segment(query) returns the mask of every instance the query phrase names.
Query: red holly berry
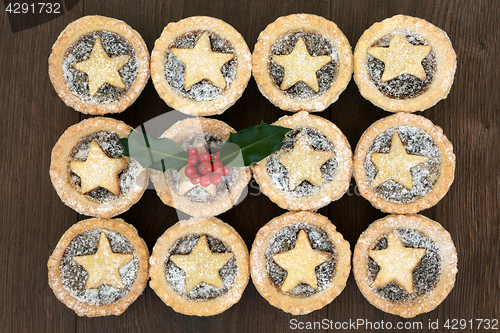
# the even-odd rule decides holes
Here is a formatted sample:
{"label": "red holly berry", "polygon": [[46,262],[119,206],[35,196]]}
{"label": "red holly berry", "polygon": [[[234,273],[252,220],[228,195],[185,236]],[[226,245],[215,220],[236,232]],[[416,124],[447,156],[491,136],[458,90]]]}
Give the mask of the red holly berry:
{"label": "red holly berry", "polygon": [[210,185],[211,184],[211,180],[210,176],[206,175],[205,175],[200,178],[200,184],[202,187],[206,187]]}
{"label": "red holly berry", "polygon": [[216,152],[213,156],[213,160],[215,161],[219,161],[220,157],[220,152]]}
{"label": "red holly berry", "polygon": [[222,179],[221,175],[218,173],[214,173],[210,176],[211,182],[212,184],[217,185],[220,183],[221,183]]}
{"label": "red holly berry", "polygon": [[194,147],[190,148],[189,148],[187,152],[189,156],[198,156],[198,150]]}
{"label": "red holly berry", "polygon": [[201,178],[197,173],[195,176],[191,177],[191,180],[192,184],[196,185],[196,184],[200,183]]}
{"label": "red holly berry", "polygon": [[211,160],[211,155],[209,153],[205,152],[204,152],[199,155],[199,161],[202,162],[210,162]]}
{"label": "red holly berry", "polygon": [[190,155],[192,156],[189,156],[187,160],[189,165],[196,166],[194,165],[198,164],[198,156],[194,155]]}
{"label": "red holly berry", "polygon": [[226,176],[228,175],[230,171],[230,167],[226,165],[226,166],[223,167],[223,169],[222,176]]}
{"label": "red holly berry", "polygon": [[186,176],[190,178],[194,176],[196,173],[197,175],[197,171],[195,167],[190,165],[185,168],[185,172]]}
{"label": "red holly berry", "polygon": [[211,173],[212,171],[212,164],[211,166],[210,162],[203,162],[199,165],[198,169],[199,171],[202,175],[207,175]]}
{"label": "red holly berry", "polygon": [[213,172],[217,173],[222,174],[224,165],[222,162],[218,161],[214,161],[212,165],[213,171]]}

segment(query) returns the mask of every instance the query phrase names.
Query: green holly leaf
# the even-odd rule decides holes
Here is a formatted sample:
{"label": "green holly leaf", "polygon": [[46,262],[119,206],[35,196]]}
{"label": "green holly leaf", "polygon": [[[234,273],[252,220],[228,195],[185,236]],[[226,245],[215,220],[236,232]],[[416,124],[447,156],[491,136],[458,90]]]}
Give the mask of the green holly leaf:
{"label": "green holly leaf", "polygon": [[236,133],[231,133],[229,139],[225,142],[221,148],[220,157],[220,161],[226,165],[238,167],[250,166],[260,161],[276,151],[280,150],[282,142],[285,138],[286,134],[293,129],[266,124],[262,121],[260,125],[250,127]]}

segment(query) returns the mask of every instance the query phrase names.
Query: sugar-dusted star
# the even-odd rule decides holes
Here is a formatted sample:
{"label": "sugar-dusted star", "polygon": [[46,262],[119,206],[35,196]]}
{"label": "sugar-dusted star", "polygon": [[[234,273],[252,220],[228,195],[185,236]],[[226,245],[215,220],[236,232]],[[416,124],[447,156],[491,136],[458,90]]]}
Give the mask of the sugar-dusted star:
{"label": "sugar-dusted star", "polygon": [[189,49],[179,48],[171,48],[171,52],[185,64],[185,81],[184,86],[186,90],[190,88],[193,85],[205,79],[217,87],[222,88],[226,88],[226,82],[222,74],[221,69],[223,65],[235,57],[235,54],[216,52],[212,51],[209,35],[207,32],[203,32],[193,48]]}
{"label": "sugar-dusted star", "polygon": [[372,183],[373,188],[381,184],[387,180],[393,180],[399,183],[409,189],[413,188],[413,182],[410,170],[411,168],[429,160],[429,157],[408,154],[405,149],[401,141],[399,134],[396,132],[392,135],[391,146],[389,153],[372,153],[371,158],[373,164],[377,167],[378,171],[376,176]]}
{"label": "sugar-dusted star", "polygon": [[307,134],[300,132],[297,136],[293,149],[290,151],[283,152],[278,156],[279,162],[288,170],[289,188],[292,191],[299,186],[302,181],[306,180],[316,186],[321,186],[323,180],[320,167],[334,156],[332,151],[320,151],[312,148],[308,140]]}
{"label": "sugar-dusted star", "polygon": [[426,250],[422,248],[409,248],[404,246],[396,233],[392,232],[386,237],[388,246],[385,250],[369,250],[369,256],[376,262],[380,269],[375,280],[372,285],[373,288],[380,288],[392,282],[396,283],[408,293],[413,293],[413,271],[426,253]]}
{"label": "sugar-dusted star", "polygon": [[101,232],[98,248],[96,254],[71,257],[73,258],[71,259],[83,267],[89,275],[85,285],[85,289],[95,289],[104,284],[106,284],[119,289],[124,288],[124,284],[120,274],[119,269],[132,260],[134,256],[132,253],[114,253],[105,232]]}
{"label": "sugar-dusted star", "polygon": [[317,279],[315,269],[318,266],[332,258],[331,254],[323,251],[312,249],[307,233],[303,230],[300,230],[294,249],[286,252],[279,253],[273,256],[273,260],[282,268],[287,271],[287,275],[281,287],[281,291],[288,292],[295,288],[299,283],[303,283],[307,284],[316,290],[317,288]]}
{"label": "sugar-dusted star", "polygon": [[302,81],[316,92],[319,92],[319,86],[316,74],[317,71],[327,64],[332,61],[331,56],[324,55],[315,57],[311,56],[307,50],[303,37],[300,37],[297,42],[292,52],[288,55],[276,55],[272,57],[272,61],[281,66],[284,67],[285,71],[284,78],[281,84],[280,89],[285,90],[291,87],[299,81]]}
{"label": "sugar-dusted star", "polygon": [[[196,187],[200,187],[202,188],[209,193],[212,197],[216,197],[216,192],[217,190],[216,185],[212,184],[206,187],[202,187],[198,182],[198,184],[194,184],[192,183],[190,178],[186,176],[185,171],[186,166],[179,171],[181,176],[179,183],[179,187],[178,192],[180,196],[184,195],[187,192]],[[205,145],[204,143],[200,142],[197,146],[198,154],[200,154],[204,152],[206,152]]]}
{"label": "sugar-dusted star", "polygon": [[96,140],[91,142],[89,152],[86,161],[72,161],[70,164],[70,170],[81,178],[81,190],[84,194],[99,187],[103,187],[116,195],[120,195],[120,181],[118,176],[121,172],[128,164],[128,158],[123,157],[115,158],[110,158],[103,152]]}
{"label": "sugar-dusted star", "polygon": [[188,293],[194,288],[201,283],[204,282],[214,287],[219,288],[223,286],[223,281],[219,273],[219,271],[235,256],[231,253],[214,253],[210,250],[205,234],[198,239],[198,241],[194,247],[188,255],[174,255],[170,256],[170,260],[177,266],[185,272],[185,276],[186,292]]}
{"label": "sugar-dusted star", "polygon": [[368,54],[384,62],[385,68],[381,81],[384,82],[391,80],[405,73],[413,75],[423,81],[426,77],[425,71],[421,63],[424,58],[430,53],[431,49],[430,45],[413,45],[406,40],[406,38],[399,34],[395,34],[391,39],[389,47],[373,47],[368,50]]}
{"label": "sugar-dusted star", "polygon": [[122,55],[111,58],[107,54],[102,45],[100,38],[97,38],[93,46],[89,59],[74,64],[73,67],[79,71],[86,73],[88,75],[89,87],[89,92],[91,96],[94,96],[103,85],[107,83],[121,89],[126,89],[126,86],[121,77],[118,71],[130,60],[130,55]]}

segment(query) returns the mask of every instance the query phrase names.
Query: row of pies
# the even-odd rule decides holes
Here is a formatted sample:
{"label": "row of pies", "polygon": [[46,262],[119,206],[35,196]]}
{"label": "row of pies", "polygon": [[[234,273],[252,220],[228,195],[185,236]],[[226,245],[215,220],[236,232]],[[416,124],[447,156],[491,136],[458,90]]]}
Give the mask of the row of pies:
{"label": "row of pies", "polygon": [[159,95],[169,106],[189,115],[203,116],[220,114],[236,102],[245,89],[252,73],[262,94],[281,109],[291,111],[322,111],[336,101],[351,79],[352,73],[362,95],[376,105],[390,112],[412,112],[427,109],[447,96],[453,82],[456,65],[456,56],[446,32],[421,19],[399,15],[375,24],[363,33],[356,46],[353,56],[349,42],[335,23],[318,16],[306,14],[297,14],[279,18],[260,33],[252,55],[243,37],[230,25],[218,19],[203,16],[187,18],[167,25],[156,42],[150,58],[146,45],[140,35],[123,21],[99,16],[86,16],[68,25],[55,42],[49,61],[49,74],[56,91],[66,104],[81,112],[95,115],[122,112],[139,96],[150,76]]}
{"label": "row of pies", "polygon": [[[294,315],[306,314],[323,307],[332,302],[343,290],[351,270],[351,253],[349,244],[326,217],[312,212],[289,212],[272,220],[260,229],[256,236],[250,255],[243,240],[231,226],[214,217],[181,221],[169,228],[158,240],[150,258],[146,245],[133,226],[120,219],[86,219],[72,226],[62,237],[48,262],[49,284],[58,298],[79,315],[91,317],[121,314],[143,291],[149,278],[151,287],[163,302],[178,312],[189,315],[208,316],[221,313],[239,301],[248,283],[250,274],[257,290],[270,304]],[[390,215],[373,223],[360,237],[355,247],[352,261],[354,277],[362,294],[375,306],[381,310],[407,318],[430,311],[444,300],[454,285],[457,261],[455,248],[450,236],[438,223],[419,215]]]}

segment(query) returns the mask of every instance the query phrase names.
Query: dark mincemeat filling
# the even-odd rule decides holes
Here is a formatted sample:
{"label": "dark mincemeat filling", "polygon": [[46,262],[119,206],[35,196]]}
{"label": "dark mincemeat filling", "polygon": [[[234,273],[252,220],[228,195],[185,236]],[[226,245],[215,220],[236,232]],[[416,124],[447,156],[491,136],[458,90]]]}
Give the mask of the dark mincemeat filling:
{"label": "dark mincemeat filling", "polygon": [[[329,285],[335,273],[337,258],[337,253],[333,244],[325,231],[315,226],[310,225],[306,223],[297,223],[286,227],[276,234],[270,242],[265,254],[267,261],[267,268],[268,274],[272,282],[281,293],[297,297],[308,297],[318,292],[325,290]],[[295,288],[288,292],[283,292],[280,288],[284,281],[287,275],[286,271],[274,262],[273,257],[276,254],[289,251],[295,248],[298,235],[300,230],[304,230],[308,235],[309,240],[313,249],[323,251],[332,254],[332,258],[315,268],[318,287],[315,291],[309,284],[302,283],[298,284]]]}
{"label": "dark mincemeat filling", "polygon": [[[185,79],[185,64],[179,59],[169,50],[166,55],[165,66],[165,73],[167,81],[174,91],[187,98],[197,101],[210,101],[223,94],[225,88],[219,88],[205,79],[191,86],[187,91],[184,87]],[[177,38],[168,48],[184,48],[189,49],[194,47],[199,38],[205,31],[192,31]],[[227,40],[212,32],[208,32],[211,44],[212,51],[223,53],[235,54],[234,48]],[[237,59],[235,55],[233,59],[224,64],[221,68],[222,75],[226,79],[226,89],[235,78],[237,66]]]}
{"label": "dark mincemeat filling", "polygon": [[[433,241],[416,230],[408,228],[401,228],[395,230],[405,247],[414,248],[422,248],[426,249],[426,254],[417,265],[413,272],[414,293],[409,294],[398,285],[392,282],[376,290],[380,296],[388,300],[396,302],[402,302],[416,298],[432,291],[438,283],[441,272],[441,256],[438,247]],[[368,276],[370,285],[375,280],[380,268],[374,260],[369,257],[368,266]],[[371,246],[371,250],[382,250],[387,248],[387,239],[383,235],[375,244]]]}
{"label": "dark mincemeat filling", "polygon": [[[286,151],[292,150],[297,136],[300,132],[304,132],[308,135],[311,146],[314,149],[324,151],[333,151],[333,157],[321,166],[320,170],[324,181],[332,181],[336,174],[338,165],[335,152],[335,148],[331,142],[320,132],[315,129],[309,128],[301,128],[288,132],[280,149]],[[311,195],[319,191],[319,187],[312,184],[306,180],[302,181],[296,189],[292,191],[289,190],[288,170],[279,162],[277,153],[274,153],[267,158],[267,171],[271,178],[271,180],[280,190],[288,192],[297,197],[302,197]]]}
{"label": "dark mincemeat filling", "polygon": [[[237,273],[236,257],[232,257],[220,270],[219,273],[224,283],[221,288],[217,288],[202,282],[188,293],[186,293],[185,282],[185,272],[177,266],[172,261],[167,260],[164,267],[167,281],[175,291],[184,297],[191,300],[212,300],[228,292],[233,286]],[[180,238],[172,247],[167,254],[168,259],[172,255],[188,255],[196,245],[202,235],[191,235]],[[213,253],[231,253],[230,249],[221,241],[209,235],[205,235],[207,240],[208,246]]]}
{"label": "dark mincemeat filling", "polygon": [[271,48],[269,64],[269,72],[272,79],[275,84],[280,87],[285,75],[285,69],[271,60],[274,55],[287,55],[292,52],[299,38],[303,37],[309,54],[314,57],[319,56],[328,55],[332,57],[332,61],[324,66],[316,72],[320,91],[316,92],[301,80],[285,91],[284,94],[293,99],[308,100],[320,95],[327,91],[333,84],[337,76],[338,68],[337,54],[333,44],[322,36],[318,34],[303,32],[298,31],[286,34],[280,37]]}
{"label": "dark mincemeat filling", "polygon": [[[72,296],[81,302],[93,305],[107,305],[112,304],[124,298],[130,291],[137,278],[139,269],[139,259],[135,250],[131,243],[122,234],[104,229],[92,229],[77,236],[70,242],[62,257],[60,268],[62,281],[64,286]],[[75,256],[91,255],[97,252],[101,232],[105,233],[110,243],[113,253],[132,253],[135,257],[119,269],[120,274],[125,287],[120,289],[105,284],[96,289],[85,289],[85,285],[87,281],[89,274],[83,267],[71,259]]]}
{"label": "dark mincemeat filling", "polygon": [[[66,52],[63,62],[63,71],[65,81],[72,93],[88,103],[93,104],[106,104],[116,102],[126,94],[137,78],[138,72],[138,62],[137,55],[132,45],[122,37],[115,33],[106,31],[96,31],[81,36]],[[102,86],[93,97],[89,93],[88,75],[73,68],[73,64],[87,60],[89,58],[95,42],[97,38],[101,38],[102,46],[110,58],[122,55],[131,55],[130,60],[118,71],[127,88],[123,89],[119,88],[107,83]]]}
{"label": "dark mincemeat filling", "polygon": [[[410,74],[405,73],[391,80],[384,82],[380,82],[385,68],[384,62],[369,55],[367,61],[369,74],[374,83],[381,92],[388,97],[396,99],[401,99],[414,98],[426,92],[434,77],[436,72],[436,63],[434,51],[431,48],[431,52],[423,59],[422,64],[426,74],[426,77],[424,81]],[[395,33],[401,34],[413,45],[429,45],[423,38],[408,31],[398,31],[393,34],[385,36],[372,45],[370,47],[389,47],[390,41]]]}

